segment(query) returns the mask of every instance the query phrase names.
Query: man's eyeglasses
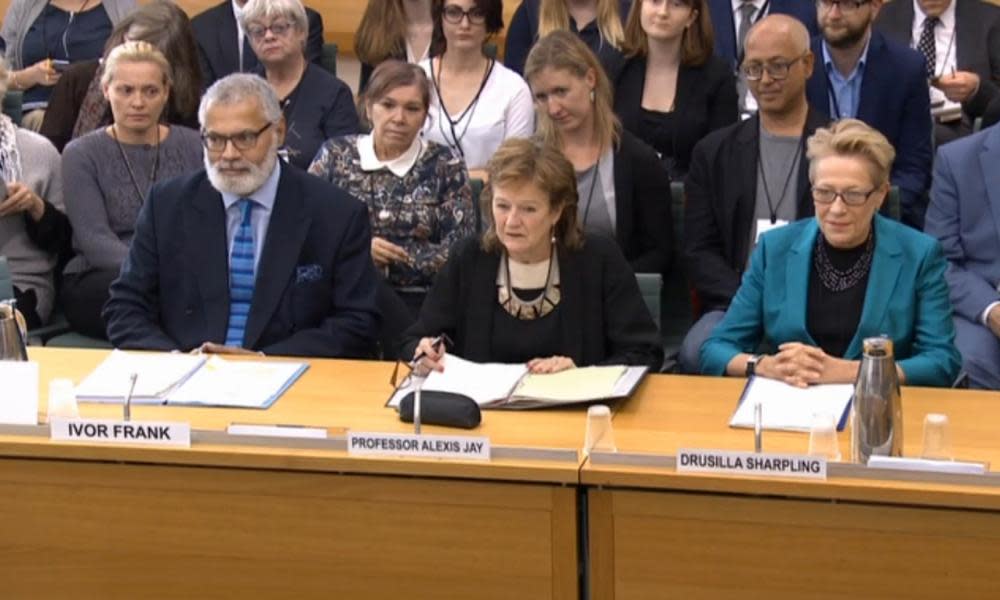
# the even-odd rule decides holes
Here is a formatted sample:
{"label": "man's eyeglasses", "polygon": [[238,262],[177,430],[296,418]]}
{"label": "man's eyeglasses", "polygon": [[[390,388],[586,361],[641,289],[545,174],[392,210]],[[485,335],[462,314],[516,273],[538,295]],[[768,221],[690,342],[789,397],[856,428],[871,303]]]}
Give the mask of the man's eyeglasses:
{"label": "man's eyeglasses", "polygon": [[870,0],[817,0],[817,3],[821,10],[828,12],[835,6],[839,9],[842,14],[854,13],[863,6],[870,3]]}
{"label": "man's eyeglasses", "polygon": [[269,29],[276,37],[282,37],[295,25],[285,21],[279,21],[267,26],[257,24],[253,24],[247,27],[246,32],[251,38],[258,41],[264,38]]}
{"label": "man's eyeglasses", "polygon": [[208,150],[214,152],[223,152],[230,141],[237,150],[244,151],[249,150],[255,147],[260,135],[266,130],[274,124],[268,123],[256,131],[248,130],[244,131],[228,136],[210,132],[203,132],[201,136],[204,147]]}
{"label": "man's eyeglasses", "polygon": [[775,59],[766,63],[754,62],[746,63],[740,68],[746,80],[751,81],[758,81],[762,78],[765,70],[772,80],[783,80],[787,78],[789,74],[791,66],[800,60],[804,59],[807,53],[790,60]]}
{"label": "man's eyeglasses", "polygon": [[448,5],[444,7],[442,15],[444,20],[449,23],[457,25],[461,23],[466,16],[471,24],[479,25],[484,23],[486,19],[486,13],[478,7],[474,7],[467,11],[456,5]]}
{"label": "man's eyeglasses", "polygon": [[860,206],[866,203],[870,196],[879,188],[874,188],[868,191],[851,190],[840,192],[828,188],[812,187],[812,197],[815,202],[821,204],[832,204],[838,197],[842,199],[845,204],[849,206]]}

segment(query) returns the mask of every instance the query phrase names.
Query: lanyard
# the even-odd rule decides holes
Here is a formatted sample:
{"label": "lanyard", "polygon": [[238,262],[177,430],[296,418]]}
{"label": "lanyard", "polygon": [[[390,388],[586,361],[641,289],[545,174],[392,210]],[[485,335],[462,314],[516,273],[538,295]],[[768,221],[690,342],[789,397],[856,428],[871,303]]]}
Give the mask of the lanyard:
{"label": "lanyard", "polygon": [[789,166],[781,191],[781,196],[779,197],[776,206],[772,201],[771,195],[768,186],[766,174],[763,168],[761,154],[759,149],[757,159],[759,175],[761,179],[769,212],[771,225],[774,225],[777,220],[777,212],[784,200],[791,177],[800,158],[802,146],[802,137],[801,134],[796,143],[796,151]]}

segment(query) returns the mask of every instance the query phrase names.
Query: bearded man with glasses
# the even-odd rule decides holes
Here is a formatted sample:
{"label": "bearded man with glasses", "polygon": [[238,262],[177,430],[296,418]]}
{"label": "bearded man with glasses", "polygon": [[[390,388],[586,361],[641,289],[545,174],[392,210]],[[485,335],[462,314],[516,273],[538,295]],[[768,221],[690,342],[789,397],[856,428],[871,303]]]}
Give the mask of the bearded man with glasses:
{"label": "bearded man with glasses", "polygon": [[683,372],[698,373],[700,346],[722,318],[740,284],[741,277],[761,233],[813,214],[803,140],[828,121],[825,115],[810,108],[804,89],[815,59],[809,48],[809,33],[800,21],[787,15],[769,15],[757,23],[748,33],[741,75],[760,108],[757,114],[741,122],[711,133],[695,146],[685,188],[686,197],[683,258],[688,279],[697,294],[702,314],[682,343],[679,360]]}
{"label": "bearded man with glasses", "polygon": [[154,185],[141,211],[129,252],[103,313],[110,339],[116,347],[168,351],[172,350],[330,357],[363,357],[372,355],[379,319],[375,300],[377,279],[369,256],[370,230],[366,207],[341,189],[280,162],[277,154],[287,128],[274,89],[257,75],[235,74],[219,80],[205,93],[199,109],[206,169]]}
{"label": "bearded man with glasses", "polygon": [[817,0],[816,6],[821,35],[813,38],[812,49],[819,63],[808,82],[807,95],[811,105],[826,112],[832,119],[857,118],[881,132],[896,149],[897,155],[892,170],[891,183],[899,188],[903,222],[922,230],[926,210],[932,160],[932,133],[929,90],[924,55],[873,30],[873,24],[882,8],[883,0]]}

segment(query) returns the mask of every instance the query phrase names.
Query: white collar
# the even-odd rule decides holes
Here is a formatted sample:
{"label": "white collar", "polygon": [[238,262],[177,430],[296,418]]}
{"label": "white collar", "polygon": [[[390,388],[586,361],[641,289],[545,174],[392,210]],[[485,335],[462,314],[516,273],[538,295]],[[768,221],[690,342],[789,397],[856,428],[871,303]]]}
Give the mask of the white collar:
{"label": "white collar", "polygon": [[[955,22],[956,4],[958,0],[951,0],[950,4],[942,13],[939,17],[942,26],[946,31],[951,30],[955,27]],[[915,18],[914,19],[916,25],[922,28],[923,24],[927,17],[920,6],[917,0],[913,0]]]}
{"label": "white collar", "polygon": [[380,160],[375,153],[373,135],[358,135],[356,143],[359,154],[361,168],[365,171],[374,171],[385,168],[399,177],[404,177],[410,170],[421,155],[423,148],[423,143],[418,134],[414,139],[409,148],[399,156],[387,161]]}
{"label": "white collar", "polygon": [[[744,0],[732,0],[732,8],[734,13],[739,12],[740,7],[744,4]],[[761,9],[765,2],[765,0],[752,0],[751,3],[756,7],[758,11]]]}

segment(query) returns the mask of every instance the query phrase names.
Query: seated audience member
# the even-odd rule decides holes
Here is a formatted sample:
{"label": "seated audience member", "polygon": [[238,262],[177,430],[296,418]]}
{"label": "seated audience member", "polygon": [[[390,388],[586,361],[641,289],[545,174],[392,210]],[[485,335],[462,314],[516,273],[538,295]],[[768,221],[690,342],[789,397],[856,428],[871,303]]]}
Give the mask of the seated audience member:
{"label": "seated audience member", "polygon": [[[113,30],[105,50],[105,58],[116,47],[126,41],[145,41],[157,48],[166,58],[172,69],[173,79],[169,101],[162,117],[167,123],[197,128],[197,108],[201,93],[201,77],[196,48],[189,19],[182,9],[172,2],[164,0],[156,0],[129,13]],[[103,92],[101,60],[91,60],[72,66],[60,79],[53,90],[40,132],[51,140],[61,152],[68,142],[89,132],[108,126],[112,121],[112,112]]]}
{"label": "seated audience member", "polygon": [[415,65],[391,59],[381,63],[375,70],[362,100],[367,119],[372,125],[372,134],[342,137],[326,142],[309,169],[310,173],[330,182],[367,204],[372,233],[371,258],[385,277],[380,279],[379,304],[382,309],[383,351],[393,353],[398,347],[398,335],[411,325],[436,274],[447,260],[450,247],[463,238],[475,234],[475,216],[465,165],[448,147],[420,139],[419,133],[429,108],[430,84],[423,70]]}
{"label": "seated audience member", "polygon": [[484,45],[488,37],[500,31],[503,27],[502,0],[434,0],[435,37],[432,48],[432,58],[421,63],[433,83],[432,105],[423,131],[426,139],[449,146],[461,156],[472,176],[482,178],[485,165],[498,146],[507,138],[529,136],[534,130],[533,114],[530,89],[520,76],[485,54]]}
{"label": "seated audience member", "polygon": [[539,39],[556,30],[567,30],[579,36],[598,58],[610,80],[616,80],[624,63],[624,57],[621,50],[624,39],[623,21],[629,10],[631,0],[522,0],[512,17],[505,41],[504,60],[506,66],[519,74],[523,73],[526,60],[531,48]]}
{"label": "seated audience member", "polygon": [[285,144],[280,151],[289,163],[301,169],[307,169],[323,142],[333,137],[358,133],[359,125],[351,90],[347,85],[320,66],[307,62],[303,54],[307,23],[306,12],[300,0],[250,0],[242,9],[240,21],[261,64],[258,70],[275,89],[281,104],[286,125]]}
{"label": "seated audience member", "polygon": [[980,117],[991,99],[1000,93],[997,80],[1000,76],[1000,8],[980,0],[911,0],[887,3],[880,12],[874,26],[888,37],[918,50],[925,55],[927,77],[931,84],[930,95],[936,145],[940,145],[971,133],[973,119]]}
{"label": "seated audience member", "polygon": [[[818,31],[814,2],[810,0],[706,0],[714,33],[714,41],[715,55],[728,65],[731,71],[738,74],[738,70],[744,59],[744,47],[747,34],[752,26],[769,14],[784,14],[795,17],[807,27],[810,35],[816,35]],[[747,92],[742,80],[738,78],[737,83],[740,87],[739,108],[745,114],[750,114],[757,110],[757,103],[753,96]]]}
{"label": "seated audience member", "polygon": [[941,241],[948,264],[946,276],[954,309],[956,344],[964,359],[964,367],[972,387],[1000,390],[1000,168],[1000,126],[993,127],[940,148],[935,163],[934,180],[926,222],[926,232]]}
{"label": "seated audience member", "polygon": [[446,334],[455,342],[448,352],[476,362],[527,363],[532,372],[555,372],[576,366],[601,364],[662,365],[662,349],[658,331],[642,300],[635,277],[617,246],[602,236],[586,237],[578,225],[574,169],[571,164],[555,147],[537,140],[514,139],[504,142],[489,163],[489,181],[483,196],[484,212],[489,214],[487,231],[480,239],[470,238],[456,246],[430,292],[417,321],[406,333],[402,357],[425,353],[424,365],[438,370],[448,367],[439,350],[432,347],[431,336]]}
{"label": "seated audience member", "polygon": [[370,355],[377,329],[376,278],[371,260],[369,227],[366,207],[338,188],[280,162],[277,153],[286,131],[280,106],[272,87],[256,75],[233,74],[216,82],[204,95],[199,110],[205,154],[205,170],[156,185],[138,218],[135,236],[104,311],[110,340],[119,348],[221,352],[261,351],[268,354],[334,357],[361,357]]}
{"label": "seated audience member", "polygon": [[431,8],[432,0],[369,0],[355,36],[355,53],[361,64],[359,86],[359,91],[364,92],[375,67],[385,60],[394,59],[418,64],[429,57],[434,25]]}
{"label": "seated audience member", "polygon": [[13,0],[8,6],[0,33],[6,44],[6,58],[10,71],[10,89],[24,91],[22,125],[36,132],[41,125],[52,87],[59,79],[65,64],[99,58],[114,25],[136,6],[135,0],[46,0]]}
{"label": "seated audience member", "polygon": [[932,161],[932,135],[929,92],[924,58],[920,53],[887,38],[871,27],[882,5],[882,0],[817,0],[817,13],[822,35],[813,39],[812,50],[820,63],[806,86],[810,105],[827,112],[833,119],[856,118],[879,130],[896,149],[897,156],[893,166],[891,183],[899,187],[902,221],[918,229],[922,229]]}
{"label": "seated audience member", "polygon": [[[39,326],[47,321],[52,311],[55,297],[55,270],[59,256],[69,249],[70,237],[69,221],[63,212],[63,191],[58,152],[44,137],[16,126],[7,115],[0,114],[0,177],[5,184],[4,195],[0,196],[0,256],[5,257],[13,280],[15,301],[29,328]],[[0,98],[6,91],[8,71],[4,60],[0,57]]]}
{"label": "seated audience member", "polygon": [[[224,0],[223,2],[196,15],[191,21],[199,52],[203,82],[206,87],[223,77],[232,73],[243,72],[252,72],[258,68],[259,62],[251,47],[250,41],[239,20],[248,0]],[[321,14],[311,8],[306,8],[307,22],[307,38],[305,43],[304,54],[308,61],[320,65],[324,42],[323,25]]]}
{"label": "seated audience member", "polygon": [[800,22],[786,15],[771,15],[758,22],[747,36],[742,75],[751,94],[758,100],[759,112],[746,120],[710,134],[695,147],[686,185],[685,223],[682,244],[688,280],[697,293],[703,313],[683,341],[679,357],[680,367],[686,373],[697,373],[701,345],[724,314],[740,284],[741,277],[760,234],[772,228],[813,215],[808,176],[808,161],[804,159],[805,140],[817,129],[828,122],[825,116],[813,110],[805,98],[805,84],[814,66],[807,30]]}
{"label": "seated audience member", "polygon": [[150,44],[138,41],[122,43],[111,52],[103,68],[102,87],[115,119],[111,125],[78,138],[67,146],[63,156],[62,168],[64,180],[72,185],[73,195],[67,207],[73,230],[73,243],[76,254],[65,268],[62,302],[67,319],[74,330],[92,337],[105,338],[105,329],[100,317],[112,281],[117,277],[135,230],[136,219],[150,189],[155,182],[198,170],[201,160],[201,144],[196,131],[183,127],[160,124],[160,119],[171,93],[172,69],[163,55]]}
{"label": "seated audience member", "polygon": [[704,0],[634,0],[626,25],[626,47],[629,58],[616,84],[614,108],[624,127],[656,150],[673,177],[681,177],[688,171],[693,146],[710,132],[736,122],[738,115],[736,84],[730,66],[712,54],[712,30]]}
{"label": "seated audience member", "polygon": [[578,196],[576,216],[585,233],[603,235],[615,239],[635,272],[665,273],[670,263],[673,244],[669,178],[654,151],[628,131],[622,130],[612,109],[610,84],[595,56],[578,37],[568,31],[555,31],[540,39],[529,55],[525,70],[536,101],[539,135],[544,141],[558,148],[574,166]]}
{"label": "seated audience member", "polygon": [[[845,119],[817,132],[808,141],[808,154],[816,219],[803,220],[764,235],[754,251],[748,271],[725,316],[701,349],[702,369],[705,374],[741,376],[760,375],[800,386],[819,383],[851,383],[856,379],[864,338],[885,335],[892,339],[901,383],[922,386],[949,386],[960,372],[961,358],[954,344],[955,335],[945,279],[946,263],[939,244],[933,238],[877,214],[889,191],[889,173],[895,151],[882,134],[856,119]],[[763,343],[775,346],[775,354],[756,354]]]}

